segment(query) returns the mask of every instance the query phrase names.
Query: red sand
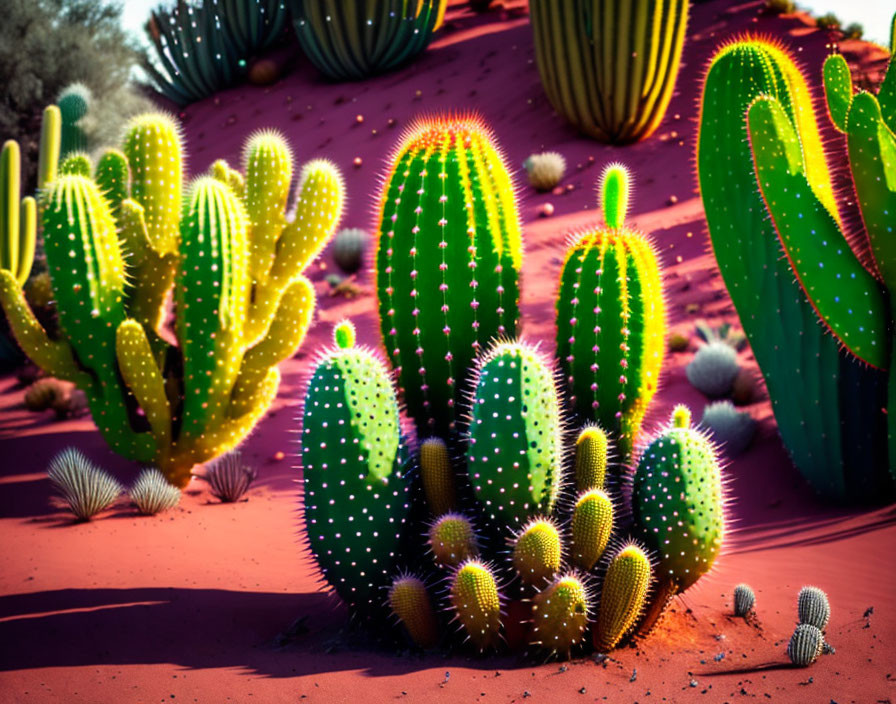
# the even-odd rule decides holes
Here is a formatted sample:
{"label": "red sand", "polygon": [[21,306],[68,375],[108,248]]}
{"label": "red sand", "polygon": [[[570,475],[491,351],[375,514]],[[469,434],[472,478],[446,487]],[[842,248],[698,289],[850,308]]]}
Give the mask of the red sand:
{"label": "red sand", "polygon": [[[243,448],[261,471],[247,503],[218,505],[195,480],[178,509],[155,518],[138,517],[129,507],[117,508],[90,524],[74,525],[47,501],[51,490],[43,472],[52,454],[72,443],[122,477],[132,479],[134,468],[108,451],[88,418],[60,422],[24,411],[21,389],[9,375],[0,382],[0,702],[246,702],[515,701],[718,702],[756,699],[786,702],[878,702],[893,698],[896,633],[893,605],[895,509],[846,509],[820,503],[787,460],[764,397],[749,410],[762,423],[754,446],[726,469],[732,499],[727,551],[712,574],[678,601],[653,635],[596,666],[592,660],[545,664],[518,658],[408,657],[354,647],[342,631],[346,613],[320,588],[313,563],[298,546],[297,471],[293,466],[297,403],[313,352],[328,341],[333,321],[352,316],[363,342],[378,344],[371,276],[361,275],[359,298],[328,297],[323,270],[313,272],[320,297],[319,321],[297,357],[283,365],[283,383],[275,407]],[[519,188],[526,243],[524,298],[525,335],[553,349],[552,302],[566,231],[594,220],[594,182],[603,163],[622,159],[638,174],[633,208],[637,225],[653,233],[663,255],[673,328],[691,336],[695,317],[737,321],[711,256],[691,167],[700,74],[716,43],[746,29],[780,36],[798,50],[816,83],[826,50],[826,34],[812,29],[804,18],[759,16],[760,2],[695,4],[678,90],[662,126],[648,142],[618,150],[579,137],[548,106],[535,70],[530,28],[516,1],[510,12],[474,17],[455,4],[447,27],[420,61],[402,71],[358,84],[326,85],[306,64],[271,88],[239,87],[185,110],[185,129],[194,173],[221,155],[237,162],[244,136],[259,126],[285,129],[301,161],[325,155],[343,168],[350,198],[343,226],[368,226],[384,158],[399,135],[386,124],[393,117],[401,128],[416,114],[448,108],[476,108],[491,122],[512,166],[532,152],[550,148],[565,155],[572,192],[558,197]],[[828,590],[834,611],[827,638],[838,650],[805,671],[791,668],[783,651],[794,625],[796,592],[808,582]],[[706,400],[686,383],[683,369],[694,351],[669,355],[664,386],[653,407],[660,418],[677,402],[689,403],[698,417]],[[730,618],[731,590],[743,580],[757,592],[758,624]],[[859,42],[843,46],[853,63],[880,70],[882,53]],[[539,219],[536,210],[547,201],[557,208],[553,218]],[[748,351],[742,363],[755,367]]]}

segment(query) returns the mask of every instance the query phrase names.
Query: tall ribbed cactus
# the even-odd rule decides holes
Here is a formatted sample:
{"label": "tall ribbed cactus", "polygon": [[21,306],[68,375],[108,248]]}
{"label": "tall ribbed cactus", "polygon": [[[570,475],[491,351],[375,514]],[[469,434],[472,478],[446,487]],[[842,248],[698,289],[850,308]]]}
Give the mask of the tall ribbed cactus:
{"label": "tall ribbed cactus", "polygon": [[[834,497],[866,498],[893,495],[894,484],[887,474],[887,423],[891,423],[889,467],[896,469],[893,406],[885,413],[893,327],[884,290],[850,248],[844,220],[848,198],[837,198],[826,161],[807,83],[791,57],[782,48],[765,40],[745,39],[722,47],[711,61],[704,88],[698,152],[698,177],[715,255],[766,382],[781,435],[796,465],[821,493]],[[856,200],[879,275],[891,291],[896,273],[896,251],[892,244],[892,214],[896,205],[896,137],[896,72],[891,65],[878,97],[866,92],[854,97],[848,68],[841,57],[829,58],[824,73],[830,118],[845,133]]]}
{"label": "tall ribbed cactus", "polygon": [[408,510],[407,488],[401,477],[401,446],[398,406],[386,367],[371,351],[350,346],[332,350],[318,363],[309,381],[302,414],[301,456],[304,473],[304,507],[309,546],[328,582],[348,605],[361,609],[382,604],[381,588],[390,583],[404,523]]}
{"label": "tall ribbed cactus", "polygon": [[600,186],[606,226],[580,234],[568,251],[562,270],[557,301],[557,357],[571,393],[575,412],[581,419],[597,421],[602,428],[612,432],[624,457],[628,456],[637,438],[646,409],[656,390],[664,353],[665,327],[664,301],[657,258],[649,242],[641,235],[627,228],[625,220],[629,197],[629,175],[623,166],[614,164],[605,169]]}
{"label": "tall ribbed cactus", "polygon": [[441,22],[447,5],[447,0],[291,0],[294,27],[301,46],[314,65],[329,78],[336,80],[357,80],[398,67],[424,50]]}
{"label": "tall ribbed cactus", "polygon": [[549,514],[553,508],[562,482],[561,425],[557,393],[552,372],[534,349],[518,342],[501,342],[490,349],[479,361],[471,402],[467,459],[467,467],[474,492],[482,509],[490,519],[505,522],[515,529],[537,514]]}
{"label": "tall ribbed cactus", "polygon": [[[282,136],[262,132],[250,139],[246,150],[247,182],[244,195],[214,176],[199,177],[183,195],[181,139],[174,121],[163,115],[143,115],[132,120],[121,151],[109,150],[101,157],[94,179],[74,174],[61,175],[48,188],[43,219],[48,264],[65,337],[52,341],[36,321],[11,270],[0,271],[0,298],[18,342],[33,361],[53,375],[76,382],[87,395],[96,424],[114,450],[134,460],[158,465],[173,483],[186,484],[192,466],[230,450],[244,438],[271,403],[280,378],[275,365],[295,351],[310,324],[314,303],[313,287],[300,273],[320,251],[341,215],[341,178],[328,162],[310,162],[303,171],[294,221],[283,216],[291,174],[291,154]],[[167,293],[176,279],[176,346],[158,334]],[[261,182],[272,200],[256,197]]]}
{"label": "tall ribbed cactus", "polygon": [[56,103],[60,111],[62,125],[60,154],[63,158],[73,152],[83,151],[87,149],[87,139],[81,122],[87,114],[91,100],[91,92],[85,84],[75,83],[64,88],[57,98]]}
{"label": "tall ribbed cactus", "polygon": [[395,153],[380,200],[380,228],[376,267],[377,289],[381,328],[387,354],[398,371],[400,388],[409,414],[415,419],[420,435],[437,434],[447,439],[456,426],[460,396],[475,354],[497,335],[514,336],[518,318],[518,274],[521,264],[521,236],[510,175],[490,133],[479,120],[438,118],[413,125]]}
{"label": "tall ribbed cactus", "polygon": [[672,95],[679,67],[688,17],[688,0],[530,0],[530,11],[538,66],[543,86],[554,108],[581,131],[603,142],[628,143],[647,138],[660,124]]}

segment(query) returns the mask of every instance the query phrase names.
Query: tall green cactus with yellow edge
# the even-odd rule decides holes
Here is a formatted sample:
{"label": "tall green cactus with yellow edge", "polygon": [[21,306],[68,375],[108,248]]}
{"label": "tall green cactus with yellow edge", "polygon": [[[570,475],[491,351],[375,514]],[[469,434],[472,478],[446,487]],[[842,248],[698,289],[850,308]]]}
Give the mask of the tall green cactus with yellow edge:
{"label": "tall green cactus with yellow edge", "polygon": [[689,6],[688,0],[530,0],[530,11],[538,68],[544,88],[553,107],[582,132],[603,142],[630,143],[649,137],[661,122],[673,93],[685,37]]}
{"label": "tall green cactus with yellow edge", "polygon": [[[0,275],[0,300],[18,342],[34,362],[56,377],[74,381],[86,394],[97,426],[113,449],[136,462],[156,464],[175,485],[188,482],[191,468],[235,447],[254,426],[272,401],[279,383],[278,362],[294,353],[310,324],[315,300],[312,285],[300,273],[323,247],[342,213],[342,183],[337,170],[325,161],[310,162],[303,170],[294,220],[286,221],[286,200],[292,177],[292,157],[284,138],[273,132],[260,132],[247,141],[245,193],[233,190],[240,179],[201,176],[184,189],[182,148],[178,125],[167,115],[151,114],[133,118],[120,151],[109,150],[102,156],[93,177],[66,173],[49,183],[44,198],[43,225],[48,265],[60,316],[63,339],[50,339],[27,306],[19,281],[5,263]],[[176,345],[159,335],[166,295],[175,284]]]}
{"label": "tall green cactus with yellow edge", "polygon": [[630,176],[623,165],[611,164],[602,174],[600,186],[605,226],[580,234],[568,251],[562,268],[556,305],[557,321],[557,356],[572,397],[574,411],[580,419],[595,421],[614,436],[624,458],[628,457],[636,441],[648,405],[657,389],[664,354],[665,310],[660,272],[655,252],[646,237],[625,226],[625,217],[628,209]]}
{"label": "tall green cactus with yellow edge", "polygon": [[[896,393],[892,379],[893,330],[891,293],[896,282],[896,251],[892,244],[892,213],[896,211],[896,77],[893,60],[877,96],[863,91],[854,96],[848,68],[842,57],[829,57],[823,71],[829,115],[835,127],[844,133],[855,196],[835,192],[806,80],[788,52],[770,41],[747,38],[722,46],[711,61],[704,85],[697,159],[700,187],[715,256],[765,379],[779,429],[795,464],[820,493],[837,498],[865,499],[893,496],[895,484],[886,469],[896,470]],[[874,269],[870,270],[849,244],[868,240]],[[850,236],[848,221],[861,221],[864,231],[859,238]],[[855,202],[861,218],[849,218],[850,202]]]}
{"label": "tall green cactus with yellow edge", "polygon": [[515,336],[518,321],[519,273],[522,257],[521,234],[510,174],[491,133],[479,119],[440,117],[415,123],[407,132],[392,159],[380,200],[380,227],[376,265],[376,280],[381,329],[386,352],[397,370],[402,397],[422,436],[435,434],[447,439],[455,431],[461,397],[475,355],[497,336]]}

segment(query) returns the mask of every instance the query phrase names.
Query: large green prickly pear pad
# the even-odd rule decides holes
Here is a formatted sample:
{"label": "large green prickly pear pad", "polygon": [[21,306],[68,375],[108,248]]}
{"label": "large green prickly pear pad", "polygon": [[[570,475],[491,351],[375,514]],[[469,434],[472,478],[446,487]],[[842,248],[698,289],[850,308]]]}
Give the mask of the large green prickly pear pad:
{"label": "large green prickly pear pad", "polygon": [[552,371],[534,348],[518,342],[500,342],[479,360],[472,398],[467,457],[469,474],[476,497],[487,515],[517,528],[537,514],[550,514],[561,483],[561,424],[557,394]]}
{"label": "large green prickly pear pad", "polygon": [[359,607],[380,603],[379,589],[389,581],[407,511],[407,490],[400,474],[400,450],[398,405],[385,368],[380,360],[369,350],[352,347],[330,351],[315,367],[305,395],[302,420],[301,457],[304,470],[304,509],[309,545],[326,579],[346,603]]}
{"label": "large green prickly pear pad", "polygon": [[710,570],[721,548],[724,535],[723,496],[720,467],[715,448],[700,432],[690,427],[690,414],[678,410],[673,416],[672,426],[652,441],[640,455],[634,478],[632,509],[635,520],[648,546],[657,552],[659,560],[658,577],[673,582],[675,592],[684,591]]}

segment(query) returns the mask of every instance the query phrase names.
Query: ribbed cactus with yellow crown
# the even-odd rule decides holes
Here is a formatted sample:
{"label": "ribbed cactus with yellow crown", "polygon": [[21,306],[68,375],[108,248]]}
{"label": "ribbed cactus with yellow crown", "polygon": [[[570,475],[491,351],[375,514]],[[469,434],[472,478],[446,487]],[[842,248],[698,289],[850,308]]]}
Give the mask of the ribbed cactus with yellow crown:
{"label": "ribbed cactus with yellow crown", "polygon": [[[144,114],[131,120],[121,151],[106,150],[91,177],[80,169],[49,181],[44,198],[43,223],[47,260],[64,336],[52,340],[40,326],[25,301],[20,281],[25,264],[0,259],[0,300],[18,342],[34,362],[54,376],[75,382],[86,394],[97,426],[113,449],[130,459],[159,466],[173,484],[186,484],[193,466],[232,449],[248,434],[272,401],[279,382],[278,362],[294,353],[310,324],[315,301],[312,285],[300,273],[324,246],[339,219],[342,206],[342,180],[333,165],[319,161],[309,163],[302,172],[295,219],[285,219],[286,197],[292,177],[292,156],[284,139],[277,132],[258,132],[246,144],[246,194],[209,175],[183,186],[183,153],[179,126],[165,114]],[[159,334],[167,294],[175,282],[176,344],[171,344]]]}

